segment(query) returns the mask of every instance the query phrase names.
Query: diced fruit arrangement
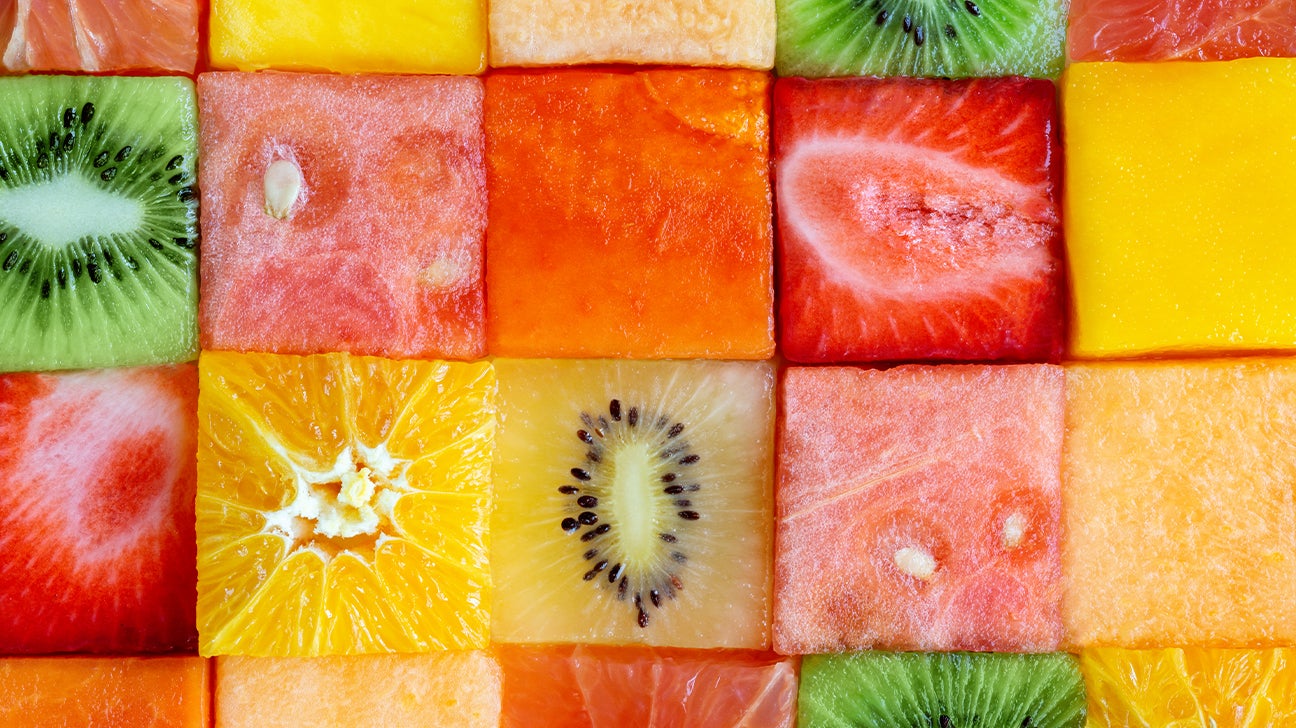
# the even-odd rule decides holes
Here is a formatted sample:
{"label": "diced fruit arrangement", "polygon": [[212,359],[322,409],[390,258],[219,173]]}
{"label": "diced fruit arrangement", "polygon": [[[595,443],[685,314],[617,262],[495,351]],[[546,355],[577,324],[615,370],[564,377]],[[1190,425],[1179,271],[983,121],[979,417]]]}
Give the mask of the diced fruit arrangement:
{"label": "diced fruit arrangement", "polygon": [[853,79],[810,81],[782,78],[775,87],[775,157],[780,236],[782,345],[784,355],[799,362],[916,360],[1051,360],[1060,356],[1064,330],[1060,198],[1060,155],[1053,87],[1050,82],[1021,79],[950,81]]}
{"label": "diced fruit arrangement", "polygon": [[0,94],[6,101],[0,112],[0,289],[0,372],[170,363],[194,358],[197,346],[197,207],[195,183],[197,124],[193,85],[187,79],[30,76],[0,79]]}
{"label": "diced fruit arrangement", "polygon": [[1045,365],[1009,367],[901,367],[884,371],[831,368],[792,368],[786,372],[783,385],[776,524],[774,648],[787,655],[866,649],[1042,651],[1055,650],[1061,638],[1059,545],[1060,491],[1058,472],[1062,442],[1064,377],[1061,368]]}
{"label": "diced fruit arrangement", "polygon": [[504,676],[502,728],[599,728],[603,726],[670,726],[680,728],[716,728],[748,726],[767,728],[793,728],[797,693],[796,664],[793,659],[742,651],[704,651],[567,645],[561,646],[501,646],[498,653]]}
{"label": "diced fruit arrangement", "polygon": [[192,364],[152,369],[120,369],[60,374],[0,374],[0,570],[0,653],[9,654],[166,652],[194,647],[194,464],[196,435],[193,414],[198,393],[196,372]]}
{"label": "diced fruit arrangement", "polygon": [[391,79],[295,74],[213,73],[202,76],[199,87],[203,123],[202,170],[204,247],[201,321],[203,348],[297,354],[339,351],[397,358],[478,358],[484,353],[483,251],[486,203],[482,124],[482,84],[478,79],[411,77]]}
{"label": "diced fruit arrangement", "polygon": [[766,649],[769,645],[772,459],[774,427],[774,369],[764,363],[498,360],[501,418],[494,481],[497,505],[492,526],[491,564],[495,582],[493,639],[502,643],[580,642],[706,648],[724,647]]}
{"label": "diced fruit arrangement", "polygon": [[343,656],[308,658],[223,657],[216,660],[216,728],[292,728],[298,726],[334,726],[341,728],[368,726],[388,726],[404,728],[478,728],[498,725],[501,708],[501,670],[496,660],[482,651],[424,654]]}
{"label": "diced fruit arrangement", "polygon": [[846,728],[881,726],[993,726],[1007,728],[1081,728],[1085,723],[1085,692],[1076,658],[1065,655],[1012,655],[977,653],[901,653],[867,652],[853,654],[808,656],[802,663],[798,726],[839,726]]}
{"label": "diced fruit arrangement", "polygon": [[69,726],[105,727],[114,726],[152,726],[174,728],[208,728],[211,706],[211,672],[208,660],[189,656],[128,658],[121,657],[0,658],[0,725],[27,728],[65,728]]}
{"label": "diced fruit arrangement", "polygon": [[200,362],[197,524],[198,552],[198,627],[202,654],[302,656],[479,648],[487,644],[489,586],[487,538],[491,507],[490,462],[494,427],[494,372],[490,365],[390,360],[334,354],[305,357],[205,352]]}

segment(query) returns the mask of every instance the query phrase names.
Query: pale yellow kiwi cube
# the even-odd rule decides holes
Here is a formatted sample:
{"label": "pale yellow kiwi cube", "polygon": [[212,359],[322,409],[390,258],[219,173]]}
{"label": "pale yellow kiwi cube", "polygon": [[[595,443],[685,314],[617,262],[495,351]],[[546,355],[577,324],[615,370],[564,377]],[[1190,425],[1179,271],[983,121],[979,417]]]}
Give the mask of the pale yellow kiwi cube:
{"label": "pale yellow kiwi cube", "polygon": [[1122,357],[1153,353],[1234,352],[1296,349],[1296,59],[1257,58],[1224,63],[1078,64],[1069,67],[1063,82],[1066,171],[1066,235],[1073,290],[1072,355],[1082,358]]}
{"label": "pale yellow kiwi cube", "polygon": [[490,7],[491,66],[534,66],[611,63],[659,64],[770,69],[775,61],[775,0],[492,0]]}
{"label": "pale yellow kiwi cube", "polygon": [[216,68],[248,71],[269,69],[358,73],[411,73],[476,74],[485,69],[487,23],[484,0],[212,0],[210,26],[211,65]]}

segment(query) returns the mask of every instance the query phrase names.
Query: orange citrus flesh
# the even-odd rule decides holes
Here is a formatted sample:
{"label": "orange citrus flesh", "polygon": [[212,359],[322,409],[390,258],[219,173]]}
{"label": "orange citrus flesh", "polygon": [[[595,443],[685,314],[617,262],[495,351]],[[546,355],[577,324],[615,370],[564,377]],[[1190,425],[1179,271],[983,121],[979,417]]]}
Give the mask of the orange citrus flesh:
{"label": "orange citrus flesh", "polygon": [[92,728],[138,728],[164,726],[175,728],[204,728],[209,725],[210,701],[210,672],[207,660],[195,657],[167,657],[147,658],[109,657],[97,658],[68,657],[64,658],[0,658],[0,728],[36,728],[72,726],[86,726]]}
{"label": "orange citrus flesh", "polygon": [[1271,647],[1296,642],[1296,510],[1291,487],[1296,478],[1296,445],[1287,433],[1296,432],[1296,360],[1244,359],[1225,361],[1165,362],[1072,366],[1067,369],[1066,435],[1063,460],[1063,618],[1067,641],[1073,646],[1161,647],[1170,645],[1224,647]]}
{"label": "orange citrus flesh", "polygon": [[307,658],[279,658],[221,657],[216,664],[216,727],[221,728],[295,728],[299,726],[329,726],[335,728],[386,726],[405,728],[475,728],[498,725],[501,696],[501,671],[493,657],[479,650],[415,655],[374,655]]}
{"label": "orange citrus flesh", "polygon": [[198,538],[198,623],[201,653],[297,656],[477,648],[487,643],[487,525],[490,509],[490,463],[494,426],[494,375],[492,365],[390,360],[334,354],[306,357],[206,352],[200,360]]}
{"label": "orange citrus flesh", "polygon": [[1155,728],[1194,728],[1205,725],[1217,728],[1263,728],[1296,724],[1296,651],[1289,648],[1260,650],[1182,649],[1134,650],[1105,648],[1082,650],[1080,660],[1088,695],[1090,728],[1121,726]]}

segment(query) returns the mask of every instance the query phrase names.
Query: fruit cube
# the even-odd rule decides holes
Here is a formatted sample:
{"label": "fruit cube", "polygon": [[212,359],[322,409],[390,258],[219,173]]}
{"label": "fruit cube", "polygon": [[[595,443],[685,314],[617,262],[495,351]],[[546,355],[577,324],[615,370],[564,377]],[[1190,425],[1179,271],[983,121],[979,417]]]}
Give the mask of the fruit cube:
{"label": "fruit cube", "polygon": [[791,368],[784,378],[777,497],[774,648],[783,654],[803,654],[875,648],[914,650],[1045,651],[1056,649],[1061,636],[1060,505],[1059,462],[1062,444],[1063,372],[1051,364],[1008,366],[907,366],[884,371],[843,368]]}
{"label": "fruit cube", "polygon": [[486,203],[484,177],[481,81],[470,78],[386,77],[219,73],[202,75],[199,86],[203,117],[202,218],[204,234],[201,319],[203,348],[295,354],[340,351],[397,358],[475,359],[484,353],[483,251]]}
{"label": "fruit cube", "polygon": [[1191,725],[1226,726],[1296,726],[1296,650],[1289,648],[1246,650],[1179,648],[1148,650],[1100,648],[1082,650],[1079,663],[1087,686],[1090,725],[1117,726],[1152,725],[1160,726]]}
{"label": "fruit cube", "polygon": [[767,75],[749,71],[699,70],[657,70],[636,72],[570,71],[500,74],[487,78],[486,116],[489,204],[487,287],[489,351],[502,356],[765,359],[773,354],[772,229],[768,166]]}
{"label": "fruit cube", "polygon": [[206,728],[211,725],[210,671],[208,661],[194,657],[113,658],[64,657],[60,658],[0,658],[0,725],[15,728],[65,728],[69,726],[165,726],[169,728]]}
{"label": "fruit cube", "polygon": [[60,374],[0,374],[0,561],[0,654],[163,652],[193,648],[194,642],[194,456],[196,437],[193,419],[198,393],[196,368],[191,364],[160,368],[118,369]]}
{"label": "fruit cube", "polygon": [[1045,80],[1003,79],[952,82],[908,79],[780,80],[775,89],[775,157],[780,238],[782,347],[787,358],[805,362],[912,360],[1057,360],[1064,340],[1060,197],[1060,156],[1053,85]]}
{"label": "fruit cube", "polygon": [[676,726],[680,728],[705,728],[723,726],[759,726],[763,728],[793,728],[797,687],[797,667],[794,659],[740,651],[702,651],[573,645],[533,647],[503,645],[497,650],[504,674],[502,728],[596,728],[600,726]]}
{"label": "fruit cube", "polygon": [[491,562],[495,585],[493,636],[500,643],[602,643],[704,648],[723,647],[766,649],[769,642],[773,404],[774,369],[767,363],[497,360],[502,414],[495,470],[497,507],[492,524]]}
{"label": "fruit cube", "polygon": [[660,0],[650,3],[627,0],[603,0],[578,4],[557,0],[495,0],[490,3],[491,65],[496,66],[535,66],[623,62],[628,63],[709,66],[736,66],[767,69],[773,66],[775,41],[775,0]]}
{"label": "fruit cube", "polygon": [[1071,66],[1064,81],[1067,176],[1066,236],[1073,293],[1072,353],[1081,358],[1124,357],[1150,353],[1296,350],[1296,237],[1292,233],[1291,205],[1296,179],[1296,59],[1247,59],[1225,63],[1079,64]]}
{"label": "fruit cube", "polygon": [[214,68],[249,71],[271,68],[285,70],[324,70],[346,74],[369,73],[472,74],[484,71],[486,47],[486,13],[484,0],[385,0],[381,2],[355,2],[351,0],[282,0],[272,3],[261,0],[212,0],[210,12],[210,62]]}
{"label": "fruit cube", "polygon": [[1068,0],[951,0],[944,2],[897,0],[856,0],[846,3],[829,0],[777,0],[777,69],[780,76],[891,76],[956,78],[1014,76],[1055,77],[1063,68]]}
{"label": "fruit cube", "polygon": [[1296,430],[1296,361],[1258,359],[1252,360],[1076,365],[1067,369],[1067,431],[1064,458],[1064,617],[1069,645],[1137,647],[1178,646],[1257,647],[1293,644],[1296,634],[1296,514],[1291,485],[1296,479],[1296,445],[1287,434]]}
{"label": "fruit cube", "polygon": [[873,651],[855,654],[807,656],[802,665],[798,726],[930,726],[944,728],[967,726],[1083,728],[1086,714],[1084,686],[1076,659],[1067,654],[1025,655],[970,653],[889,653]]}
{"label": "fruit cube", "polygon": [[296,726],[330,726],[336,728],[387,726],[406,728],[482,728],[499,725],[501,704],[501,669],[495,660],[485,652],[470,651],[415,655],[378,655],[290,658],[222,657],[216,661],[216,728],[272,728]]}
{"label": "fruit cube", "polygon": [[193,85],[188,79],[46,76],[0,78],[0,147],[4,150],[0,164],[0,372],[166,364],[193,359],[197,352],[198,205],[194,188],[198,129]]}
{"label": "fruit cube", "polygon": [[301,656],[480,648],[488,641],[489,578],[486,548],[491,507],[490,468],[495,423],[494,374],[491,365],[391,360],[335,354],[304,357],[205,352],[200,360],[197,526],[198,556],[198,628],[203,655]]}
{"label": "fruit cube", "polygon": [[1296,4],[1282,0],[1071,0],[1068,48],[1072,62],[1093,61],[1114,61],[1137,62],[1183,60],[1216,61],[1258,56],[1296,56]]}
{"label": "fruit cube", "polygon": [[0,47],[4,48],[0,69],[11,72],[44,71],[92,72],[123,71],[166,71],[193,73],[198,57],[199,0],[117,0],[113,2],[80,3],[73,0],[28,0],[17,4],[6,2],[6,13],[0,16]]}

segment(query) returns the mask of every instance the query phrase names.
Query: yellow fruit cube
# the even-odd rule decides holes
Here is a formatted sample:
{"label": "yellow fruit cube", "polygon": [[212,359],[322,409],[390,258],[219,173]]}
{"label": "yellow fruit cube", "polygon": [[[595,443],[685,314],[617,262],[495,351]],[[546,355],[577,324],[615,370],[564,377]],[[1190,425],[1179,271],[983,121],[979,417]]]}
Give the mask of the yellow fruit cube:
{"label": "yellow fruit cube", "polygon": [[343,73],[428,73],[473,74],[484,71],[486,47],[486,13],[484,0],[387,0],[383,2],[356,2],[352,0],[212,0],[210,24],[211,65],[216,68],[250,71],[271,68],[283,70],[324,70]]}
{"label": "yellow fruit cube", "polygon": [[1195,362],[1096,363],[1067,367],[1066,433],[1063,460],[1063,622],[1070,647],[1112,646],[1137,648],[1166,646],[1265,647],[1296,644],[1296,507],[1292,495],[1296,466],[1296,359],[1238,359]]}
{"label": "yellow fruit cube", "polygon": [[1075,64],[1067,71],[1063,84],[1066,167],[1066,235],[1074,294],[1072,354],[1084,358],[1174,352],[1283,350],[1296,348],[1296,81],[1296,59],[1249,59],[1225,63]]}

